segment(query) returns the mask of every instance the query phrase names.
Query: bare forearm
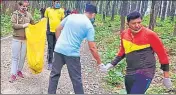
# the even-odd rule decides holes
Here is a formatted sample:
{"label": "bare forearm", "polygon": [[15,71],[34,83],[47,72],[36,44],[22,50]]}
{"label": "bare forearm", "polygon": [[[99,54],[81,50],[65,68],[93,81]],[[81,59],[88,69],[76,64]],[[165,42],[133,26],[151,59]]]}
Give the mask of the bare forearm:
{"label": "bare forearm", "polygon": [[55,34],[56,35],[56,39],[58,39],[60,35],[60,32],[62,31],[57,30]]}
{"label": "bare forearm", "polygon": [[58,39],[61,33],[61,31],[63,28],[63,26],[59,26],[56,30],[55,37],[56,35],[56,39]]}
{"label": "bare forearm", "polygon": [[95,47],[94,49],[90,49],[91,53],[96,60],[98,64],[101,64],[101,60],[97,50]]}

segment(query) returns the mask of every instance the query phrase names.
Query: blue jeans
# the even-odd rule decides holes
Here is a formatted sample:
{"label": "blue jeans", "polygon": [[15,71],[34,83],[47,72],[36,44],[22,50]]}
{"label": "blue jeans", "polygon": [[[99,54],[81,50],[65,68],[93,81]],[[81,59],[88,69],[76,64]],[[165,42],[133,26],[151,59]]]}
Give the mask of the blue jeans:
{"label": "blue jeans", "polygon": [[21,40],[13,39],[12,42],[12,58],[11,73],[12,75],[16,75],[17,73],[17,71],[21,71],[23,67],[25,61],[26,53],[26,40]]}
{"label": "blue jeans", "polygon": [[127,94],[144,94],[149,87],[152,80],[152,78],[150,78],[142,74],[135,74],[133,75],[126,75],[125,78],[125,83]]}

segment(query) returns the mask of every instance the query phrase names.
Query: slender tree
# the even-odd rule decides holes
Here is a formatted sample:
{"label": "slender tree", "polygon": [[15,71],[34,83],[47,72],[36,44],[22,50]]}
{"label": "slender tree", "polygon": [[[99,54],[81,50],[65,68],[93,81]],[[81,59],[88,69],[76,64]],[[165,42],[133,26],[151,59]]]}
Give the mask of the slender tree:
{"label": "slender tree", "polygon": [[160,1],[160,5],[158,15],[159,19],[161,17],[162,9],[162,0]]}
{"label": "slender tree", "polygon": [[106,3],[106,16],[108,16],[109,10],[110,1],[108,0]]}
{"label": "slender tree", "polygon": [[173,35],[176,36],[176,20],[175,22]]}
{"label": "slender tree", "polygon": [[120,19],[121,17],[121,26],[120,30],[123,31],[125,28],[125,16],[127,16],[128,12],[128,8],[127,10],[128,6],[127,8],[128,4],[128,1],[122,1],[121,4],[122,2],[121,7],[121,14],[120,12],[121,16]]}
{"label": "slender tree", "polygon": [[139,12],[141,7],[141,2],[143,1],[138,1],[136,10]]}
{"label": "slender tree", "polygon": [[114,20],[114,16],[115,12],[116,1],[113,1],[112,13],[111,20]]}
{"label": "slender tree", "polygon": [[102,14],[102,13],[103,1],[101,0],[100,3],[99,9],[99,13]]}
{"label": "slender tree", "polygon": [[161,20],[162,22],[165,18],[166,11],[167,5],[167,1],[163,1],[163,7],[161,16]]}
{"label": "slender tree", "polygon": [[151,8],[150,19],[149,25],[149,29],[154,30],[155,20],[154,22],[155,14],[154,16],[155,12],[155,9],[154,11],[155,6],[155,2],[157,1],[152,0]]}
{"label": "slender tree", "polygon": [[148,0],[144,1],[142,1],[141,11],[142,17],[144,16],[148,6]]}
{"label": "slender tree", "polygon": [[134,11],[135,9],[136,11],[137,1],[130,0],[132,1],[130,1],[131,3],[131,7],[130,5],[131,9],[130,7],[130,12]]}
{"label": "slender tree", "polygon": [[167,16],[170,16],[171,14],[171,5],[172,1],[168,1],[167,14]]}
{"label": "slender tree", "polygon": [[176,11],[176,1],[172,1],[171,10],[170,17],[171,15],[171,21],[174,21],[174,15],[176,15],[175,13]]}

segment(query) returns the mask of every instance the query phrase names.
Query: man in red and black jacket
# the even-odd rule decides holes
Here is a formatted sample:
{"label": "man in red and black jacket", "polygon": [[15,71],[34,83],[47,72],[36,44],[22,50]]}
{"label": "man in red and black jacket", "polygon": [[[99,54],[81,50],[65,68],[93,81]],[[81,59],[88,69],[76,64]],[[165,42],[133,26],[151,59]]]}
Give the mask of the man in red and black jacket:
{"label": "man in red and black jacket", "polygon": [[142,17],[140,13],[136,11],[134,11],[127,16],[127,25],[130,27],[121,33],[121,42],[120,49],[115,58],[112,62],[106,65],[106,69],[105,71],[113,67],[118,64],[118,62],[122,60],[125,56],[126,58],[127,65],[126,70],[125,83],[127,94],[144,94],[148,88],[154,76],[156,67],[156,60],[154,54],[156,53],[158,57],[161,64],[161,68],[163,71],[164,77],[163,82],[166,87],[167,88],[171,88],[172,84],[170,79],[169,76],[169,60],[161,39],[158,37],[156,33],[149,29],[142,26],[141,21],[142,23]]}

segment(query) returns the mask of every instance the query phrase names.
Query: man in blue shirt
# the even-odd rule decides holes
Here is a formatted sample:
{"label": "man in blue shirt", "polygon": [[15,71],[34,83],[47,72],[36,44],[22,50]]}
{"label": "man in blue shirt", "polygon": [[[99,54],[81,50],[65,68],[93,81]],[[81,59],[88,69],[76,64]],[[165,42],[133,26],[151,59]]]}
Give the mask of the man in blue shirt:
{"label": "man in blue shirt", "polygon": [[93,56],[96,60],[100,69],[104,69],[104,65],[102,64],[94,41],[95,31],[90,19],[94,18],[97,12],[96,7],[93,5],[89,4],[85,9],[85,13],[83,14],[72,14],[68,16],[64,19],[63,20],[60,25],[56,30],[56,36],[57,40],[54,51],[54,57],[52,69],[50,76],[49,83],[48,94],[56,94],[56,91],[58,82],[61,72],[61,70],[64,64],[66,64],[68,69],[69,75],[71,79],[73,86],[75,94],[84,94],[82,82],[81,72],[80,53],[80,46],[83,40],[86,38],[87,41],[88,39],[88,45],[91,52]]}

